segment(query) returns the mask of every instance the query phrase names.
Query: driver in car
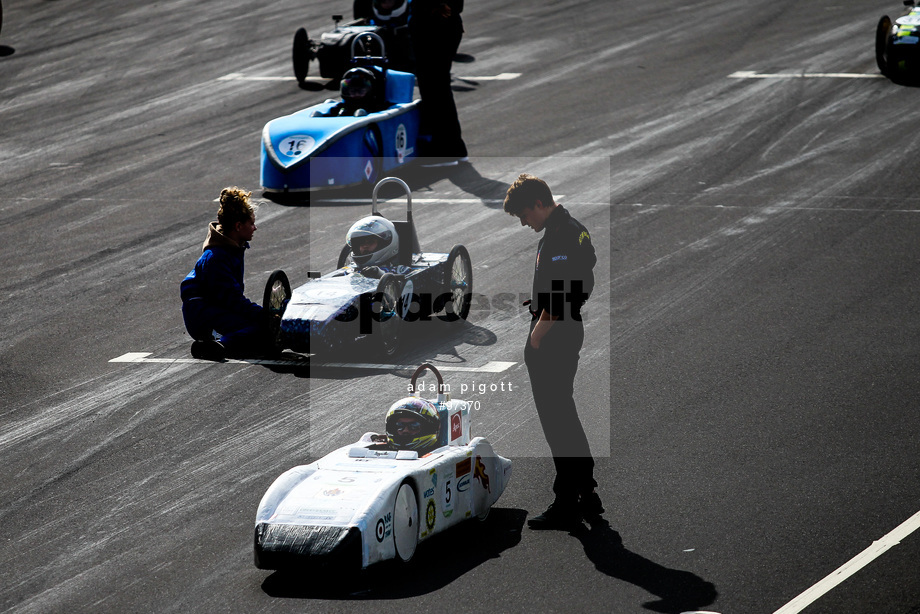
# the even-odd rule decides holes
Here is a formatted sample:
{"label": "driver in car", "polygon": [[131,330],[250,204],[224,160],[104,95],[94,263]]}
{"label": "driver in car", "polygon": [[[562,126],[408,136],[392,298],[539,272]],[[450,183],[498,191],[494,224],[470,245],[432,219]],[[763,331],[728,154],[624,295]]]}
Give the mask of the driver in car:
{"label": "driver in car", "polygon": [[399,450],[416,450],[420,457],[438,447],[438,434],[440,426],[440,422],[437,409],[432,402],[418,397],[406,397],[393,404],[388,411],[386,417],[386,434],[388,443]]}
{"label": "driver in car", "polygon": [[388,272],[397,272],[396,259],[399,252],[399,240],[395,227],[391,221],[381,216],[368,216],[353,224],[346,236],[346,243],[350,246],[352,253],[352,258],[360,273],[365,276],[378,279]]}

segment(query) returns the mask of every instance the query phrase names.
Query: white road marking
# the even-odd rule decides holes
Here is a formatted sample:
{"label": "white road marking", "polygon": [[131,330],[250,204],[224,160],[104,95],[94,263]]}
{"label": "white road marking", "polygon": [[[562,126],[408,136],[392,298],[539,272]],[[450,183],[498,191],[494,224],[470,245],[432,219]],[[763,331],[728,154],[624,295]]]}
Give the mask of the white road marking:
{"label": "white road marking", "polygon": [[918,512],[881,539],[874,542],[867,548],[831,574],[807,590],[778,610],[773,614],[796,614],[857,572],[920,527],[920,512]]}
{"label": "white road marking", "polygon": [[[278,366],[291,366],[325,368],[344,368],[374,370],[402,370],[418,368],[417,364],[407,365],[372,363],[316,362],[304,359],[227,359],[225,364],[248,364]],[[204,364],[211,362],[192,358],[150,358],[151,352],[130,352],[121,356],[111,359],[109,363],[145,363],[168,364]],[[501,373],[518,363],[503,361],[491,361],[480,367],[452,365],[438,365],[433,361],[427,360],[436,365],[439,371],[450,372],[495,373]]]}
{"label": "white road marking", "polygon": [[498,81],[515,79],[520,77],[523,73],[501,73],[497,75],[487,76],[457,76],[458,79],[470,81],[489,81],[493,80]]}
{"label": "white road marking", "polygon": [[[242,73],[232,73],[218,78],[217,81],[295,81],[297,77],[291,76],[247,76]],[[328,81],[328,79],[317,77],[307,77],[306,80],[311,81],[324,82]]]}
{"label": "white road marking", "polygon": [[[459,198],[446,197],[442,198],[412,198],[412,204],[465,204],[492,203],[503,204],[503,198],[490,199],[486,198]],[[317,203],[337,203],[360,204],[372,204],[372,198],[322,198],[316,200]],[[579,205],[586,206],[590,205],[601,206],[610,206],[610,202],[566,201],[565,205]],[[391,200],[396,201],[405,200],[404,195],[385,200],[378,199],[378,204],[383,204],[387,203]],[[554,194],[554,199],[558,201],[565,200],[566,196],[562,194]]]}
{"label": "white road marking", "polygon": [[864,79],[870,79],[887,78],[883,75],[879,74],[847,73],[759,73],[755,71],[738,71],[729,75],[728,78],[747,79],[785,79],[808,78],[833,78]]}
{"label": "white road marking", "polygon": [[[216,79],[219,81],[295,81],[297,77],[291,76],[249,76],[242,73],[231,73]],[[461,76],[456,78],[467,81],[500,81],[516,79],[520,77],[522,73],[501,73],[497,75],[475,76]],[[329,79],[315,76],[308,76],[305,80],[316,82],[324,83],[329,81]]]}

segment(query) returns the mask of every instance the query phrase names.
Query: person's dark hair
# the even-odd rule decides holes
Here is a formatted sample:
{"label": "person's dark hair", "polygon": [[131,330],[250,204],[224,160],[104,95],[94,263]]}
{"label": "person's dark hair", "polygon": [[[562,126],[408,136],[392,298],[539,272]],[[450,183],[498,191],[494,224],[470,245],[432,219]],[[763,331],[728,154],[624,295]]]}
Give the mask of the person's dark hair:
{"label": "person's dark hair", "polygon": [[544,207],[552,206],[554,202],[550,188],[542,179],[528,173],[521,173],[507,191],[503,206],[504,211],[512,215],[519,215],[524,209],[533,207],[539,200]]}
{"label": "person's dark hair", "polygon": [[221,191],[220,198],[220,208],[217,215],[219,224],[223,229],[232,230],[237,222],[245,222],[255,219],[256,206],[250,200],[251,192],[238,187],[234,186],[225,188]]}

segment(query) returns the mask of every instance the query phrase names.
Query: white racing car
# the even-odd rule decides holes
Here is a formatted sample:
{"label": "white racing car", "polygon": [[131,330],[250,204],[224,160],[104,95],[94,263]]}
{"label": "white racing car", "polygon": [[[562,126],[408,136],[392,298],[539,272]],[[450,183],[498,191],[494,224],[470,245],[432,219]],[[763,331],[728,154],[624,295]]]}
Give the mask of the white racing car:
{"label": "white racing car", "polygon": [[[357,442],[341,448],[308,465],[294,467],[278,477],[263,496],[255,519],[254,562],[260,570],[333,565],[361,568],[392,558],[410,561],[419,543],[469,518],[485,519],[505,488],[511,475],[511,461],[495,454],[490,443],[482,437],[470,438],[470,403],[450,399],[449,393],[440,392],[434,401],[415,396],[397,401],[387,414],[387,435],[367,433]],[[440,372],[425,363],[413,373],[410,388],[415,393],[417,377],[429,369],[437,377],[439,391],[445,390]]]}

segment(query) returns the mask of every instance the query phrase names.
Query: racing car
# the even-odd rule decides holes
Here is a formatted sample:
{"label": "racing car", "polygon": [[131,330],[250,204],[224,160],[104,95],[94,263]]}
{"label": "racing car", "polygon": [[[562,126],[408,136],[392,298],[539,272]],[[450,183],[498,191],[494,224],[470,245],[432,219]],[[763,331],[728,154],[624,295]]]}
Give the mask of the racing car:
{"label": "racing car", "polygon": [[881,17],[877,26],[875,47],[877,64],[881,73],[893,80],[908,80],[920,77],[920,7],[916,6],[914,0],[904,0],[906,10],[893,22],[887,14]]}
{"label": "racing car", "polygon": [[387,57],[391,67],[412,72],[411,49],[408,36],[407,19],[408,1],[398,0],[393,7],[383,9],[380,2],[356,0],[354,4],[354,20],[341,24],[343,15],[333,15],[334,30],[322,34],[319,41],[310,38],[306,29],[302,27],[295,32],[292,54],[294,74],[301,87],[306,81],[311,61],[317,60],[321,77],[333,80],[339,80],[354,57],[376,55]]}
{"label": "racing car", "polygon": [[[356,442],[336,450],[313,463],[292,468],[278,477],[263,495],[255,518],[254,561],[257,568],[270,570],[327,566],[363,568],[387,559],[411,560],[419,543],[469,518],[484,520],[508,484],[511,474],[511,461],[496,454],[491,444],[482,437],[470,437],[470,403],[451,399],[436,368],[424,363],[413,374],[409,390],[416,395],[396,402],[387,413],[387,434],[366,433]],[[428,369],[437,376],[437,399],[423,399],[416,393],[417,378]],[[424,422],[427,435],[419,437]],[[419,432],[407,434],[413,427]],[[425,446],[414,445],[424,440]]]}
{"label": "racing car", "polygon": [[387,68],[385,57],[369,56],[355,59],[354,65],[342,79],[342,100],[330,99],[292,114],[269,121],[263,129],[261,143],[261,185],[267,193],[285,193],[364,184],[371,186],[386,173],[417,158],[416,145],[419,135],[419,100],[413,100],[415,78],[413,74]]}
{"label": "racing car", "polygon": [[[467,318],[471,307],[473,275],[469,252],[463,245],[456,245],[447,253],[422,252],[412,216],[411,190],[404,180],[388,176],[376,184],[372,192],[371,216],[356,222],[348,232],[346,243],[340,251],[336,270],[326,274],[310,273],[310,281],[292,290],[285,272],[278,270],[269,275],[264,294],[264,306],[275,316],[272,342],[277,350],[291,349],[297,352],[328,353],[350,349],[355,343],[370,344],[372,353],[390,357],[398,351],[401,326],[405,323],[431,320],[433,314],[442,321],[454,321]],[[381,215],[378,208],[378,192],[383,185],[398,184],[406,192],[406,221],[391,221]],[[376,247],[365,253],[367,239],[376,239]]]}

